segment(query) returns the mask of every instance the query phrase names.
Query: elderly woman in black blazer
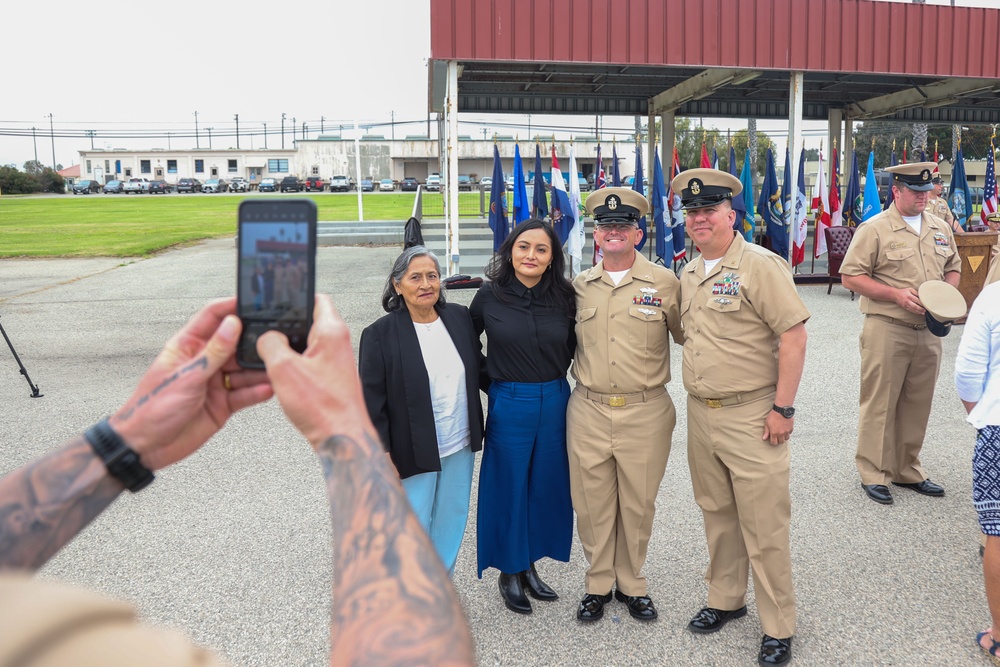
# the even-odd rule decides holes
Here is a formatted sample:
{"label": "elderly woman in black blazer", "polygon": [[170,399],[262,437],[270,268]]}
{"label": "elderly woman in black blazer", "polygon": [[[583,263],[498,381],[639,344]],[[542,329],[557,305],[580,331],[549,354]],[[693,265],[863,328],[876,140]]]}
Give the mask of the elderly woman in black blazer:
{"label": "elderly woman in black blazer", "polygon": [[399,474],[413,510],[428,533],[448,572],[452,574],[467,523],[475,452],[482,448],[483,416],[479,393],[481,360],[480,345],[466,306],[445,303],[440,284],[440,267],[437,257],[422,245],[406,249],[396,260],[382,296],[382,308],[388,313],[363,331],[360,343],[359,370],[368,412]]}

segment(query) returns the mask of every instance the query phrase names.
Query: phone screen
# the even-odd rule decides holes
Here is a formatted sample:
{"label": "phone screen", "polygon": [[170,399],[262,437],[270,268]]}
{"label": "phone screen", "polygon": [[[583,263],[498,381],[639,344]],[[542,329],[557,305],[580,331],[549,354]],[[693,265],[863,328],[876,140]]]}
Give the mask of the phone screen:
{"label": "phone screen", "polygon": [[256,351],[256,339],[268,330],[278,330],[286,335],[292,348],[302,353],[305,349],[311,325],[315,291],[316,207],[312,201],[290,199],[270,202],[251,200],[242,202],[239,209],[237,285],[237,312],[243,323],[243,330],[237,352],[237,361],[242,367],[261,368],[265,366]]}

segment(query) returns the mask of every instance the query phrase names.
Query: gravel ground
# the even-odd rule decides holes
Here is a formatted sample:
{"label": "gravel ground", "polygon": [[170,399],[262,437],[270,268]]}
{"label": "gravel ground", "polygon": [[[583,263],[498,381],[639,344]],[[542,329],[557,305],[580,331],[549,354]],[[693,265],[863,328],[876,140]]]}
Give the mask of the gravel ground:
{"label": "gravel ground", "polygon": [[[811,311],[807,364],[798,399],[791,476],[793,504],[792,549],[799,615],[794,664],[815,666],[945,664],[986,664],[974,643],[974,634],[988,624],[970,485],[970,460],[974,437],[953,388],[953,362],[962,327],[949,335],[922,459],[933,480],[947,488],[947,497],[937,500],[898,490],[894,507],[879,506],[863,496],[853,461],[856,436],[861,316],[845,289],[806,285],[799,290]],[[156,483],[139,495],[125,495],[43,570],[42,576],[69,580],[135,602],[148,621],[175,626],[242,666],[310,666],[326,664],[332,566],[329,523],[320,469],[305,440],[285,422],[274,401],[239,414],[200,452],[160,474]],[[0,260],[0,320],[43,397],[33,400],[12,356],[0,346],[0,474],[53,449],[120,405],[166,339],[207,300],[234,293],[235,256],[233,239],[219,239],[140,260]],[[584,558],[576,541],[569,564],[542,561],[538,569],[562,597],[554,603],[536,603],[532,616],[518,616],[504,609],[492,570],[480,581],[475,576],[475,515],[470,520],[454,581],[471,624],[481,665],[707,665],[723,667],[754,664],[761,633],[751,593],[749,615],[710,637],[689,634],[685,622],[704,604],[706,555],[701,515],[693,499],[686,461],[684,393],[680,378],[680,348],[671,346],[675,377],[668,389],[679,409],[672,453],[658,499],[658,510],[645,571],[661,619],[646,625],[630,618],[624,605],[613,601],[603,621],[584,627],[574,617],[583,590]],[[362,328],[379,316],[381,287],[398,248],[323,247],[319,252],[319,290],[331,293],[352,330],[355,349]],[[451,293],[452,300],[468,304],[472,291]]]}

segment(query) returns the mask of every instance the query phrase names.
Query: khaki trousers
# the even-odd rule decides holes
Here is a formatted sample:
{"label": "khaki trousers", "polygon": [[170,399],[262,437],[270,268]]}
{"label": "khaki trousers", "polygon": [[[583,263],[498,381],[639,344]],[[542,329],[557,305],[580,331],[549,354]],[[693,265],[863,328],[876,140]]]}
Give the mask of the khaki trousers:
{"label": "khaki trousers", "polygon": [[756,601],[763,632],[779,639],[795,635],[796,605],[792,583],[789,527],[790,523],[789,456],[788,443],[774,447],[761,439],[765,420],[773,403],[773,394],[745,404],[714,409],[694,398],[688,397],[688,456],[695,498],[703,513],[710,561],[705,577],[709,587],[707,606],[725,610],[736,610],[744,605],[748,582],[748,570],[752,569]]}
{"label": "khaki trousers", "polygon": [[916,483],[928,478],[919,461],[942,354],[942,340],[925,329],[916,330],[867,316],[860,337],[861,371],[860,404],[856,463],[863,484]]}
{"label": "khaki trousers", "polygon": [[653,522],[656,496],[666,468],[676,416],[674,405],[666,392],[646,402],[614,407],[588,399],[577,389],[570,396],[567,411],[567,432],[572,503],[577,515],[577,527],[584,553],[589,565],[585,580],[586,593],[603,595],[609,593],[615,585],[625,595],[642,596],[647,594],[646,580],[641,571],[645,561]]}

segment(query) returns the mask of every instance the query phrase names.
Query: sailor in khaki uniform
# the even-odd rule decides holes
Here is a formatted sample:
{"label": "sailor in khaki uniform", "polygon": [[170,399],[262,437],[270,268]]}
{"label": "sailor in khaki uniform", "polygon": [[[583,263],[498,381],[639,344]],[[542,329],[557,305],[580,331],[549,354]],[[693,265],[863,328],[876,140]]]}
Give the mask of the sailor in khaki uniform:
{"label": "sailor in khaki uniform", "polygon": [[744,616],[749,571],[752,567],[757,605],[764,634],[758,658],[761,665],[781,665],[791,660],[796,621],[796,605],[792,585],[790,546],[789,438],[794,424],[794,402],[803,367],[807,340],[805,322],[811,315],[799,297],[786,262],[772,252],[748,243],[732,229],[736,216],[730,200],[743,190],[739,180],[727,173],[712,169],[693,169],[682,172],[671,182],[686,211],[686,229],[702,252],[681,273],[681,316],[684,334],[683,377],[687,393],[688,457],[695,498],[703,512],[710,563],[705,577],[709,587],[707,605],[687,625],[691,631],[704,634],[718,632],[728,621]]}
{"label": "sailor in khaki uniform", "polygon": [[937,169],[935,168],[932,174],[932,183],[934,187],[925,206],[925,211],[942,219],[950,225],[954,233],[960,233],[963,231],[961,227],[958,223],[954,215],[949,208],[946,200],[941,196],[944,188],[944,182]]}
{"label": "sailor in khaki uniform", "polygon": [[571,494],[580,540],[589,565],[585,581],[585,593],[576,616],[583,621],[599,620],[613,595],[626,604],[633,619],[652,620],[657,616],[642,570],[651,533],[657,492],[667,463],[677,413],[664,385],[670,380],[669,331],[677,342],[683,344],[679,315],[679,283],[672,272],[645,259],[633,246],[643,237],[637,221],[649,210],[646,198],[630,189],[612,187],[595,191],[586,200],[587,211],[595,217],[594,241],[603,249],[603,260],[574,279],[577,304],[576,327],[577,347],[571,372],[577,383],[566,408]]}
{"label": "sailor in khaki uniform", "polygon": [[860,311],[866,315],[860,339],[861,361],[860,407],[856,461],[864,491],[873,501],[888,505],[894,501],[888,483],[930,496],[944,496],[944,488],[930,481],[919,460],[942,353],[942,341],[928,330],[918,289],[927,280],[943,280],[957,288],[961,265],[951,227],[941,219],[926,213],[927,194],[933,187],[931,175],[935,162],[903,164],[885,169],[895,175],[892,186],[895,199],[888,209],[860,225],[849,247],[841,268],[843,287],[861,294]]}

